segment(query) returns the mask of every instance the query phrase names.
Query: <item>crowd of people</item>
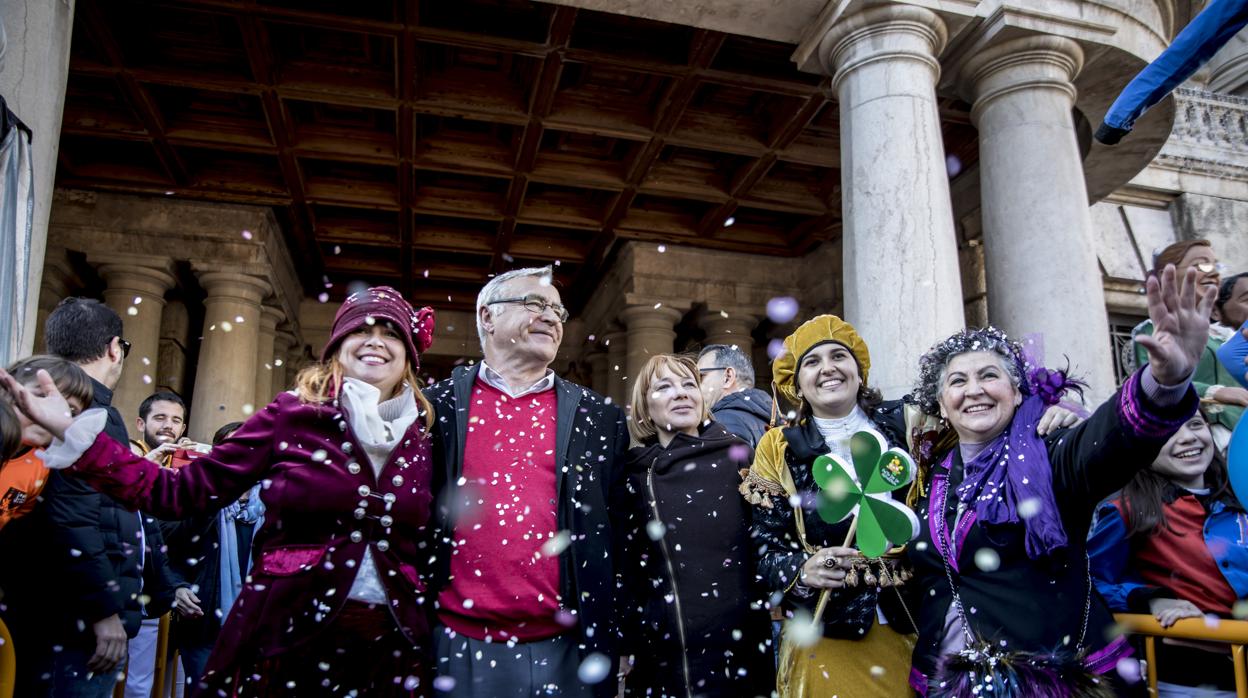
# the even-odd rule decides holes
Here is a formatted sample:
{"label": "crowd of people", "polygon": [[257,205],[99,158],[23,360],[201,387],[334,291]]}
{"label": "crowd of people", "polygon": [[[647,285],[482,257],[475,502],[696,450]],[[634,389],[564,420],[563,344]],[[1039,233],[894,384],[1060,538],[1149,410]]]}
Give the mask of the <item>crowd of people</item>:
{"label": "crowd of people", "polygon": [[[1151,613],[1165,626],[1188,617],[1237,618],[1248,599],[1248,515],[1229,486],[1228,453],[1248,399],[1248,273],[1224,278],[1209,243],[1189,240],[1160,252],[1147,284],[1149,319],[1134,336],[1135,368],[1109,401],[1081,410],[1079,377],[1047,368],[1028,346],[992,327],[960,330],[915,359],[919,382],[903,400],[884,400],[870,382],[872,350],[850,322],[823,314],[797,325],[774,361],[772,394],[755,386],[754,366],[740,346],[713,344],[692,355],[653,355],[630,381],[631,399],[621,406],[551,371],[569,314],[547,268],[518,269],[491,278],[475,302],[483,360],[462,365],[441,383],[421,383],[421,357],[435,339],[435,311],[414,308],[393,288],[355,292],[339,308],[319,361],[244,422],[223,425],[208,445],[186,438],[188,404],[175,392],[157,391],[128,417],[109,405],[129,352],[120,317],[97,300],[69,297],[47,318],[47,351],[0,370],[0,555],[0,615],[14,639],[19,696],[109,696],[124,678],[126,696],[151,696],[159,618],[168,612],[189,696],[932,696],[1109,696],[1138,694],[1141,673],[1113,612]],[[908,536],[871,557],[858,544],[864,513],[832,521],[824,464],[856,462],[862,437],[909,454],[913,468],[882,496]],[[1162,651],[1162,695],[1225,695],[1235,676],[1226,647],[1183,645]]]}

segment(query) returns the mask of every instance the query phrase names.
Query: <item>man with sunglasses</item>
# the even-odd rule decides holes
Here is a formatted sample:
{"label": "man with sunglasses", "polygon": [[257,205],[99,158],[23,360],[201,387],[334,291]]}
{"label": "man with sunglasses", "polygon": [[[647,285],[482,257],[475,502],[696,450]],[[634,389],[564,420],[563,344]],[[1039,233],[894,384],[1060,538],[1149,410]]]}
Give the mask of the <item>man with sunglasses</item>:
{"label": "man with sunglasses", "polygon": [[[14,544],[38,551],[39,564],[27,572],[35,582],[5,596],[6,618],[14,618],[24,633],[14,633],[24,668],[16,691],[23,696],[66,696],[91,698],[111,696],[119,673],[126,659],[128,639],[138,633],[145,600],[149,615],[160,616],[168,606],[162,538],[157,527],[76,478],[54,470],[31,517],[34,528],[14,533],[27,540],[5,540],[6,551]],[[92,407],[107,410],[106,434],[128,447],[128,433],[120,413],[111,405],[113,390],[119,381],[130,345],[122,336],[123,321],[110,307],[94,299],[72,297],[64,299],[47,318],[45,329],[47,352],[78,364],[91,379],[94,389]]]}
{"label": "man with sunglasses", "polygon": [[494,278],[480,292],[477,302],[477,327],[484,355],[482,363],[456,368],[452,377],[425,390],[435,409],[433,490],[437,499],[435,506],[431,597],[438,601],[434,635],[438,696],[516,696],[553,695],[584,698],[613,696],[615,645],[613,541],[609,513],[624,492],[623,464],[629,442],[621,410],[587,388],[563,380],[550,369],[560,345],[568,315],[547,268],[513,270]]}

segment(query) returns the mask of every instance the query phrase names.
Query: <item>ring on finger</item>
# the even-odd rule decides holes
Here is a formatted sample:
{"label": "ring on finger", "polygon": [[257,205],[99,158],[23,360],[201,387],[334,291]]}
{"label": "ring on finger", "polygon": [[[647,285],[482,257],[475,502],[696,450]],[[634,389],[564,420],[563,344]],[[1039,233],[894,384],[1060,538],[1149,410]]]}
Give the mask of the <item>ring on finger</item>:
{"label": "ring on finger", "polygon": [[828,568],[835,568],[839,566],[839,559],[834,556],[830,555],[824,559],[823,565]]}

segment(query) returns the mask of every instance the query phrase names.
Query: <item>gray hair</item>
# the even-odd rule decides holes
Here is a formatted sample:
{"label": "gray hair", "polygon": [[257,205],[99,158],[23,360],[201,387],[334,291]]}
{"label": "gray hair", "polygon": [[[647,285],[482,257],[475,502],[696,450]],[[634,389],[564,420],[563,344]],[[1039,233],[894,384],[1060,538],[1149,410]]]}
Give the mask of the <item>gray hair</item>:
{"label": "gray hair", "polygon": [[751,359],[738,347],[721,344],[713,344],[705,346],[700,352],[698,359],[713,353],[717,367],[733,368],[737,376],[738,381],[744,386],[748,388],[754,387],[755,379],[755,374]]}
{"label": "gray hair", "polygon": [[939,398],[942,392],[949,362],[958,355],[974,352],[988,352],[997,357],[1015,387],[1026,395],[1030,394],[1030,386],[1022,380],[1026,366],[1021,346],[1014,342],[1002,331],[990,326],[983,328],[967,328],[958,332],[934,346],[921,357],[919,364],[920,378],[911,397],[924,413],[935,416],[940,414]]}
{"label": "gray hair", "polygon": [[532,277],[546,279],[548,283],[553,279],[553,267],[548,265],[544,267],[524,268],[512,270],[498,275],[491,279],[481,290],[478,295],[475,308],[476,326],[480,344],[483,352],[485,351],[486,334],[480,313],[480,309],[503,297],[506,284],[511,281],[519,278]]}

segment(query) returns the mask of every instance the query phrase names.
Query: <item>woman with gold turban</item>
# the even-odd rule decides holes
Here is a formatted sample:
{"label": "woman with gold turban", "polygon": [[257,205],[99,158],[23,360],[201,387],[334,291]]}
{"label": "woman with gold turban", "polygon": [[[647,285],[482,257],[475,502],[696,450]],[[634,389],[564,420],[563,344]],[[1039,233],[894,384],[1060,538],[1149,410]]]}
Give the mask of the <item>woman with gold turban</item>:
{"label": "woman with gold turban", "polygon": [[[910,694],[909,674],[916,629],[911,615],[917,606],[906,597],[905,574],[896,564],[900,555],[886,556],[883,563],[864,564],[865,560],[852,546],[854,522],[827,523],[818,515],[819,491],[811,466],[820,455],[833,454],[850,463],[850,438],[858,431],[875,432],[887,445],[908,449],[911,434],[931,434],[932,419],[900,401],[884,402],[868,382],[871,366],[869,348],[852,325],[833,315],[820,315],[801,325],[784,341],[784,351],[773,363],[774,388],[799,410],[792,426],[771,429],[763,436],[741,492],[755,505],[753,532],[761,547],[759,574],[789,618],[780,646],[778,685],[780,696],[892,697]],[[1047,417],[1044,424],[1074,420],[1071,414],[1059,409]],[[907,494],[904,488],[892,494],[903,502]]]}

